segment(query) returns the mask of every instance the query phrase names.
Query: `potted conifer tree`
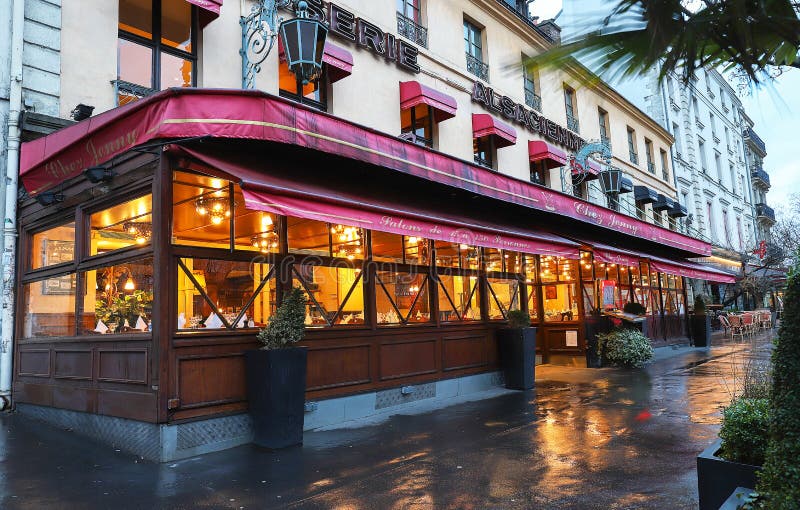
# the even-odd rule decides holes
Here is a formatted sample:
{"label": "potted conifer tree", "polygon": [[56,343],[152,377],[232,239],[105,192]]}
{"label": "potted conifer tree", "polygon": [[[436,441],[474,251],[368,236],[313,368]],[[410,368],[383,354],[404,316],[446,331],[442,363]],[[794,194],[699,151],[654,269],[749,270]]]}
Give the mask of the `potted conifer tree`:
{"label": "potted conifer tree", "polygon": [[307,348],[294,346],[305,336],[305,309],[306,299],[302,289],[295,287],[285,295],[283,301],[266,327],[259,332],[258,339],[264,346],[260,349],[245,352],[248,402],[254,428],[254,443],[267,448],[276,449],[302,444],[307,363]]}
{"label": "potted conifer tree", "polygon": [[501,362],[503,367],[506,387],[512,389],[527,390],[533,388],[535,383],[535,368],[536,328],[531,326],[530,315],[520,310],[514,310],[507,313],[508,327],[496,330],[500,349]]}
{"label": "potted conifer tree", "polygon": [[699,347],[706,347],[710,345],[711,337],[711,317],[706,312],[706,303],[702,297],[699,295],[695,297],[694,312],[691,318],[691,330],[694,346]]}

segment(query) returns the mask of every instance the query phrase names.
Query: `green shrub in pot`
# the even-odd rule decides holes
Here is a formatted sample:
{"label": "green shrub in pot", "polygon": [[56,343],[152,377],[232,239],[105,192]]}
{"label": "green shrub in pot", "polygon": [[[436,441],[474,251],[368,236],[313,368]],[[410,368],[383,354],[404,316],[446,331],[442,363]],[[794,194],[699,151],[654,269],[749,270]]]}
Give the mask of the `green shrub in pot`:
{"label": "green shrub in pot", "polygon": [[512,310],[507,313],[507,319],[509,328],[518,329],[526,328],[531,326],[531,320],[529,314],[521,310]]}
{"label": "green shrub in pot", "polygon": [[654,352],[648,338],[639,331],[634,329],[615,329],[609,333],[597,335],[600,354],[605,361],[615,365],[632,368],[640,368],[653,357]]}
{"label": "green shrub in pot", "polygon": [[719,435],[722,440],[719,456],[729,461],[759,466],[763,464],[768,442],[769,418],[769,401],[765,398],[745,398],[741,397],[734,400],[723,412],[722,426]]}

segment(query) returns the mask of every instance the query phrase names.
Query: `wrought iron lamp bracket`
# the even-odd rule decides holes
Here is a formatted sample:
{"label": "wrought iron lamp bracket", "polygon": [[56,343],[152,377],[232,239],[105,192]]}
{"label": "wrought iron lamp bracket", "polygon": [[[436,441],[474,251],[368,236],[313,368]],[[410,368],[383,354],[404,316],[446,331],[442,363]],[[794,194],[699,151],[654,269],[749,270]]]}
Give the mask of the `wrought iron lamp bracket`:
{"label": "wrought iron lamp bracket", "polygon": [[279,25],[283,22],[283,18],[278,16],[278,8],[295,10],[297,0],[258,0],[252,8],[248,16],[239,18],[242,29],[242,45],[240,52],[242,59],[242,89],[254,89],[256,75],[260,72],[261,66],[271,51],[277,38]]}
{"label": "wrought iron lamp bracket", "polygon": [[611,166],[612,156],[610,145],[604,141],[590,141],[583,145],[575,154],[568,157],[568,165],[561,168],[561,178],[562,190],[567,190],[567,173],[571,176],[570,182],[573,187],[578,186],[583,183],[587,174],[583,171],[588,163],[587,160],[589,156],[598,156],[607,166]]}

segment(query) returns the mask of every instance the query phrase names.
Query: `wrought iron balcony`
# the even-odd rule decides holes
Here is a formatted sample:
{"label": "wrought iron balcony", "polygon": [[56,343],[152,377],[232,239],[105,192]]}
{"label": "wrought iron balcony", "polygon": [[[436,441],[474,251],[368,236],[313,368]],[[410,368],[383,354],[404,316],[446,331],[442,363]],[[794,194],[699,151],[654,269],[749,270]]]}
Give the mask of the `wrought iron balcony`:
{"label": "wrought iron balcony", "polygon": [[610,149],[612,149],[612,146],[610,138],[601,135],[600,139],[602,143],[603,143]]}
{"label": "wrought iron balcony", "polygon": [[571,115],[567,114],[567,128],[577,133],[579,132],[579,123],[577,118]]}
{"label": "wrought iron balcony", "polygon": [[629,152],[629,159],[631,163],[639,165],[638,164],[638,154],[635,152]]}
{"label": "wrought iron balcony", "polygon": [[771,185],[770,178],[769,174],[759,165],[755,165],[751,167],[751,177],[753,180],[753,184],[761,186],[768,189]]}
{"label": "wrought iron balcony", "polygon": [[154,94],[158,92],[158,90],[129,82],[121,80],[112,80],[111,82],[114,87],[114,91],[117,102],[117,106],[122,106],[137,100]]}
{"label": "wrought iron balcony", "polygon": [[676,112],[680,110],[680,107],[678,103],[671,97],[670,97],[669,101],[670,105],[675,112],[676,110]]}
{"label": "wrought iron balcony", "polygon": [[527,105],[537,111],[541,112],[541,97],[529,90],[525,90],[525,101]]}
{"label": "wrought iron balcony", "polygon": [[647,163],[647,169],[651,174],[655,174],[655,165],[653,162],[649,161]]}
{"label": "wrought iron balcony", "polygon": [[745,139],[753,146],[760,150],[762,154],[766,154],[766,149],[764,141],[756,134],[752,128],[748,128],[745,132]]}
{"label": "wrought iron balcony", "polygon": [[758,220],[763,221],[770,224],[774,224],[776,220],[774,211],[774,209],[763,203],[756,203],[756,213]]}
{"label": "wrought iron balcony", "polygon": [[467,67],[467,71],[479,78],[485,81],[489,81],[489,66],[481,60],[469,54],[465,54],[466,56]]}
{"label": "wrought iron balcony", "polygon": [[696,119],[696,125],[698,129],[703,130],[705,127],[704,123],[699,119]]}
{"label": "wrought iron balcony", "polygon": [[397,28],[398,34],[425,48],[428,46],[428,32],[427,28],[417,23],[399,12],[397,14]]}

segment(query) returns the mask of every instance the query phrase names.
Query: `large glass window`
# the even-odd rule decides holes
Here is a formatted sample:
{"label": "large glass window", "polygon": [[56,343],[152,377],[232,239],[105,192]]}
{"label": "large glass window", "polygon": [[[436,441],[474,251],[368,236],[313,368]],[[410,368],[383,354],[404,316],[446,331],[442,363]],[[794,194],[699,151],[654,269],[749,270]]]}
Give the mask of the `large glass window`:
{"label": "large glass window", "polygon": [[420,9],[420,0],[397,0],[397,12],[416,23],[419,24],[421,23]]}
{"label": "large glass window", "polygon": [[83,335],[100,334],[118,334],[143,333],[151,330],[153,303],[153,258],[147,258],[83,272],[83,284],[82,295],[83,303],[79,334]]}
{"label": "large glass window", "polygon": [[493,136],[485,136],[473,139],[473,151],[475,163],[486,168],[492,169],[494,164],[495,145]]}
{"label": "large glass window", "polygon": [[152,195],[148,194],[91,214],[89,219],[90,227],[90,236],[89,255],[97,255],[124,248],[135,246],[142,246],[151,243],[152,227]]}
{"label": "large glass window", "polygon": [[37,269],[74,261],[75,259],[75,222],[55,227],[33,234],[31,242],[30,265],[30,269]]}
{"label": "large glass window", "polygon": [[279,79],[279,96],[287,98],[308,105],[323,111],[327,111],[327,66],[323,64],[323,70],[321,75],[316,79],[303,84],[302,80],[295,75],[289,68],[284,59],[281,59],[279,63],[278,75]]}
{"label": "large glass window", "polygon": [[76,335],[75,310],[76,286],[76,275],[73,273],[26,284],[22,286],[22,297],[23,307],[21,315],[23,321],[22,338],[30,338],[68,336]]}
{"label": "large glass window", "polygon": [[440,274],[438,278],[440,286],[439,291],[439,306],[440,320],[444,322],[455,321],[476,321],[481,319],[480,304],[479,278],[475,276]]}
{"label": "large glass window", "polygon": [[117,103],[122,105],[137,99],[150,91],[173,87],[193,87],[196,80],[195,76],[196,54],[194,14],[192,6],[184,0],[119,0],[118,49],[118,66],[117,79],[123,82],[117,86]]}
{"label": "large glass window", "polygon": [[401,136],[415,143],[433,148],[433,117],[430,106],[426,105],[419,105],[401,111]]}
{"label": "large glass window", "polygon": [[409,271],[399,271],[381,268],[376,273],[376,299],[377,321],[378,325],[393,325],[415,323],[426,323],[431,321],[431,306],[429,294],[430,279],[427,272]]}
{"label": "large glass window", "polygon": [[182,330],[250,328],[259,328],[265,326],[270,316],[274,314],[276,306],[276,297],[275,266],[265,263],[223,260],[181,258],[179,262],[177,289],[178,306],[177,329]]}
{"label": "large glass window", "polygon": [[[172,238],[173,244],[229,249],[231,236],[230,221],[232,210],[230,195],[230,183],[225,180],[209,176],[186,172],[176,171],[174,175],[173,188],[173,215]],[[260,227],[259,218],[254,214],[249,221],[254,230]],[[246,232],[241,239],[237,240],[237,244],[247,245],[249,239]],[[248,219],[242,219],[240,224],[242,227],[248,223]],[[247,214],[243,203],[235,205],[242,207],[242,212]]]}
{"label": "large glass window", "polygon": [[483,63],[482,39],[481,34],[482,34],[482,30],[471,22],[464,20],[463,24],[464,32],[465,50],[467,55]]}
{"label": "large glass window", "polygon": [[548,322],[578,320],[578,303],[577,284],[580,264],[578,260],[572,260],[554,256],[540,256],[540,275],[544,314],[544,320]]}
{"label": "large glass window", "polygon": [[293,285],[301,287],[307,293],[306,316],[306,327],[323,327],[337,325],[361,325],[365,324],[364,308],[363,275],[361,265],[350,267],[343,265],[323,265],[316,261],[293,265],[292,271]]}
{"label": "large glass window", "polygon": [[480,248],[471,245],[452,243],[444,241],[435,241],[436,265],[440,267],[445,267],[465,269],[479,269],[480,265]]}
{"label": "large glass window", "polygon": [[521,297],[520,280],[516,278],[495,278],[489,277],[487,280],[490,299],[489,298],[488,319],[504,320],[509,310],[519,310],[521,307],[520,299]]}

